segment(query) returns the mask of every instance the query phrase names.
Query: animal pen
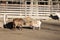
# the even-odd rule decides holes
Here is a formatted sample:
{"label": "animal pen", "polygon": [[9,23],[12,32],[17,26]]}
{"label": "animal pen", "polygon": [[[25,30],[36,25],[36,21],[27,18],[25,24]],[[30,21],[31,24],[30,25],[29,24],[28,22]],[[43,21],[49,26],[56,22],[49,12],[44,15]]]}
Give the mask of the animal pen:
{"label": "animal pen", "polygon": [[45,19],[49,19],[50,14],[60,13],[60,0],[54,0],[56,1],[52,0],[0,0],[0,18],[3,19],[3,24],[6,24],[9,18],[10,19],[13,18],[11,19],[16,18],[24,18],[28,16],[32,18],[33,19],[38,19],[36,20]]}

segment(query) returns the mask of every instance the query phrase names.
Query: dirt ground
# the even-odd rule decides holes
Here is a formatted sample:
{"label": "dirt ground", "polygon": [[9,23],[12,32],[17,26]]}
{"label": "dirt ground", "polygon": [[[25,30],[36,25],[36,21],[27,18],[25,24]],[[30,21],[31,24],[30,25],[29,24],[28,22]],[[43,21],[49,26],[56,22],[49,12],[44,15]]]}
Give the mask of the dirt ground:
{"label": "dirt ground", "polygon": [[13,30],[5,29],[0,28],[0,40],[60,40],[60,26],[51,24],[48,24],[43,22],[41,26],[41,29],[39,30],[26,29],[24,27],[22,31],[15,29],[17,30]]}

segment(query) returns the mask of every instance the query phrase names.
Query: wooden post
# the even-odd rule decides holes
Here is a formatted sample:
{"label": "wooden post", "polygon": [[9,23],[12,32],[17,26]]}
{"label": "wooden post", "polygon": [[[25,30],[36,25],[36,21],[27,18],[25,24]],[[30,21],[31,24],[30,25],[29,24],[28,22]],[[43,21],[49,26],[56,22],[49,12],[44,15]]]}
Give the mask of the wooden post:
{"label": "wooden post", "polygon": [[6,24],[6,14],[4,14],[4,24]]}

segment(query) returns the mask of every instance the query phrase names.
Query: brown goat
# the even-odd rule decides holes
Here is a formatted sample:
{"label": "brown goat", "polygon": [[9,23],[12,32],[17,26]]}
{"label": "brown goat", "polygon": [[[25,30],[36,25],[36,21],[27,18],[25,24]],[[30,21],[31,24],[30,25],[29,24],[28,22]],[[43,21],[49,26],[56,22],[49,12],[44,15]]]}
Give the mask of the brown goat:
{"label": "brown goat", "polygon": [[14,20],[13,18],[14,28],[16,28],[20,29],[21,28],[22,30],[22,24],[23,26],[24,22],[22,18],[15,18]]}

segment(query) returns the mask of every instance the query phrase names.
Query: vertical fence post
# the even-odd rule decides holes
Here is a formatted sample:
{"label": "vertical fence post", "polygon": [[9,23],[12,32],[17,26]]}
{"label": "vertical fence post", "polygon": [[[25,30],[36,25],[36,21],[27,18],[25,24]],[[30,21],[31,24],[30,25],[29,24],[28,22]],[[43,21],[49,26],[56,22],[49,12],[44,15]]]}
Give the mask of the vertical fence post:
{"label": "vertical fence post", "polygon": [[4,14],[4,24],[6,24],[6,14]]}

